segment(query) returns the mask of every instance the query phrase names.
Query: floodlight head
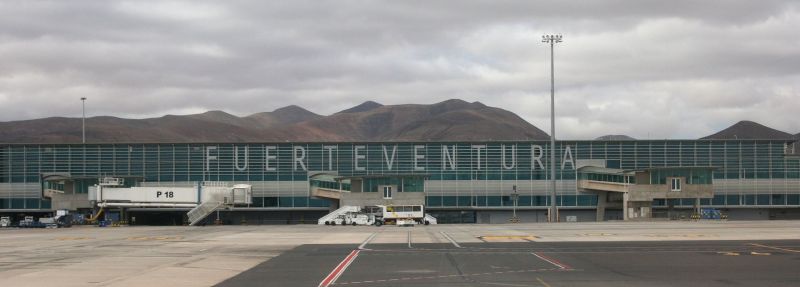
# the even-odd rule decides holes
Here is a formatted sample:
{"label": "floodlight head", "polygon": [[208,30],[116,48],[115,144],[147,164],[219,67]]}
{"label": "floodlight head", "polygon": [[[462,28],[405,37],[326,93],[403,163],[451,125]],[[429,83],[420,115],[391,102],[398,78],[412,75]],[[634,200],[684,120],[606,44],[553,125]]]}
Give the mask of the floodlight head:
{"label": "floodlight head", "polygon": [[84,97],[81,97],[81,100],[85,100],[88,98]]}
{"label": "floodlight head", "polygon": [[542,38],[542,42],[547,43],[557,43],[562,42],[562,35],[556,35],[550,34],[552,35],[543,35]]}

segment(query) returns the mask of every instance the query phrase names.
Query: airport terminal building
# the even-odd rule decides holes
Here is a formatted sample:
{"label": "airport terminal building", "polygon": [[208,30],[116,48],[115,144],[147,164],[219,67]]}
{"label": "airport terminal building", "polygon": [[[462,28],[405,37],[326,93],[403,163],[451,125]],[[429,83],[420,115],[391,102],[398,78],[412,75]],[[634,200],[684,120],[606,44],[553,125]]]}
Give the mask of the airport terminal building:
{"label": "airport terminal building", "polygon": [[[61,209],[90,213],[97,207],[88,193],[103,177],[123,178],[125,186],[158,187],[196,187],[205,181],[252,185],[252,197],[247,205],[220,212],[223,218],[235,224],[311,223],[347,201],[391,204],[399,202],[421,204],[442,223],[507,223],[514,209],[522,222],[546,221],[550,200],[550,143],[545,141],[491,141],[477,142],[193,143],[35,144],[0,144],[0,215],[42,214]],[[689,215],[701,208],[716,208],[731,219],[777,219],[800,218],[800,158],[793,142],[785,140],[650,140],[594,141],[557,141],[556,146],[556,183],[558,214],[561,221],[585,221],[648,218],[672,218]],[[140,223],[160,222],[158,218],[181,218],[188,207],[153,207],[132,205],[121,213],[124,218],[138,217]]]}

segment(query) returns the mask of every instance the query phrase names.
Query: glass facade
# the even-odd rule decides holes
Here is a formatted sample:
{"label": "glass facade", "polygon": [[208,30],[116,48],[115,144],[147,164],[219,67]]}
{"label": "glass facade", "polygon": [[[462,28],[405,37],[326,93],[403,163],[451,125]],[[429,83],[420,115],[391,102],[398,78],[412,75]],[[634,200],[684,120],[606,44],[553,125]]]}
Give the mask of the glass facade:
{"label": "glass facade", "polygon": [[707,169],[695,168],[683,168],[679,169],[654,170],[650,172],[650,183],[639,183],[642,184],[667,184],[667,179],[670,177],[682,177],[686,178],[688,184],[712,184],[712,171]]}
{"label": "glass facade", "polygon": [[[12,144],[0,145],[0,209],[50,209],[50,202],[41,198],[44,174],[59,173],[68,174],[74,181],[73,192],[84,193],[101,176],[125,177],[127,182],[145,182],[149,184],[194,185],[198,181],[222,181],[253,184],[254,207],[326,207],[327,201],[309,198],[309,184],[309,175],[318,172],[334,172],[339,176],[361,176],[391,174],[420,175],[420,181],[403,182],[400,186],[405,191],[425,191],[427,206],[435,208],[503,207],[513,205],[510,195],[516,185],[520,207],[543,207],[549,205],[549,141],[528,142],[315,143],[179,144]],[[594,196],[576,191],[576,167],[580,160],[603,160],[607,167],[628,170],[658,167],[716,167],[711,173],[682,175],[695,184],[713,180],[716,197],[706,201],[707,205],[722,206],[798,206],[800,198],[800,158],[783,155],[785,141],[773,140],[642,140],[638,141],[561,141],[556,144],[557,205],[592,208],[597,202]],[[661,181],[675,174],[653,174],[653,179]],[[387,184],[376,179],[371,185]],[[47,187],[65,188],[56,183]]]}
{"label": "glass facade", "polygon": [[635,177],[626,175],[610,174],[603,173],[583,172],[578,172],[578,180],[587,180],[608,182],[621,183],[635,183]]}
{"label": "glass facade", "polygon": [[363,181],[363,192],[380,192],[379,187],[381,186],[390,185],[397,186],[397,192],[423,192],[424,184],[424,177],[380,177],[378,178],[365,178]]}

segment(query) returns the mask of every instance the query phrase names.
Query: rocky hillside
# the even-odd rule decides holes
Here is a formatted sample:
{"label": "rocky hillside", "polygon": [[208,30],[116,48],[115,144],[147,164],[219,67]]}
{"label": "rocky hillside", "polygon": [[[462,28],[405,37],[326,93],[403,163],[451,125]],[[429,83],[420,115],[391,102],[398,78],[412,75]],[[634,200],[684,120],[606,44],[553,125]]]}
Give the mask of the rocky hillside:
{"label": "rocky hillside", "polygon": [[[169,115],[157,118],[141,119],[126,119],[106,116],[87,118],[87,142],[94,143],[125,142],[255,142],[288,141],[385,141],[389,140],[412,141],[508,140],[525,140],[548,139],[547,134],[509,111],[484,105],[478,102],[471,103],[460,100],[450,100],[430,105],[383,105],[369,101],[346,110],[327,116],[319,115],[297,106],[290,106],[271,111],[240,117],[220,111],[213,111],[191,115]],[[57,117],[22,121],[0,122],[0,143],[79,143],[81,139],[81,119]]]}
{"label": "rocky hillside", "polygon": [[635,140],[635,138],[625,135],[603,135],[605,136],[601,136],[594,139],[597,140],[606,140],[606,141],[610,140],[614,141],[629,140]]}
{"label": "rocky hillside", "polygon": [[347,113],[351,113],[366,112],[383,106],[382,104],[372,101],[367,101],[363,103],[348,109],[346,109],[337,113],[338,114]]}
{"label": "rocky hillside", "polygon": [[285,131],[304,131],[295,134],[297,140],[313,140],[320,135],[326,135],[336,140],[376,141],[393,140],[411,141],[424,140],[444,141],[449,140],[508,140],[547,139],[548,135],[511,112],[501,109],[486,106],[478,102],[470,103],[460,100],[449,100],[431,105],[397,105],[374,107],[362,112],[342,112],[320,119],[303,122],[289,127]]}
{"label": "rocky hillside", "polygon": [[791,139],[795,137],[791,134],[768,127],[752,121],[741,121],[719,132],[702,138],[700,139]]}

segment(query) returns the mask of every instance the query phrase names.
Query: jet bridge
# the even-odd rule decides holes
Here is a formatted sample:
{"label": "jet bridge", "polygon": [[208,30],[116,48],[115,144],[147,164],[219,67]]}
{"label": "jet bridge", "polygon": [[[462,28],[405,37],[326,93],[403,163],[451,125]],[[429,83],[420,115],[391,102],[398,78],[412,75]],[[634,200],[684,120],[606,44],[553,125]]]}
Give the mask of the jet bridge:
{"label": "jet bridge", "polygon": [[252,203],[252,186],[247,184],[239,184],[231,185],[226,182],[198,182],[196,186],[190,187],[169,187],[165,186],[145,187],[140,186],[130,187],[124,187],[120,179],[104,178],[99,184],[90,188],[89,193],[89,200],[96,203],[97,208],[188,208],[192,209],[187,213],[191,225],[197,224],[214,211],[224,208],[231,208],[238,205],[248,205]]}
{"label": "jet bridge", "polygon": [[635,170],[626,170],[592,166],[584,166],[577,169],[578,183],[578,191],[598,194],[597,213],[597,220],[601,221],[604,217],[606,207],[612,204],[617,205],[621,204],[624,220],[647,218],[652,218],[652,202],[656,199],[694,199],[696,215],[700,213],[700,198],[714,198],[712,173],[715,167],[707,166],[686,166],[652,167]]}

